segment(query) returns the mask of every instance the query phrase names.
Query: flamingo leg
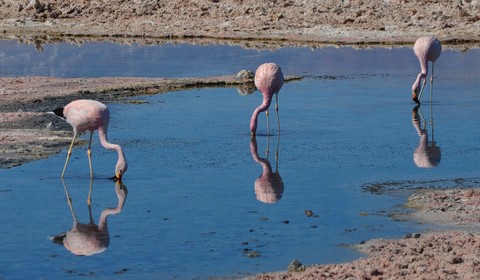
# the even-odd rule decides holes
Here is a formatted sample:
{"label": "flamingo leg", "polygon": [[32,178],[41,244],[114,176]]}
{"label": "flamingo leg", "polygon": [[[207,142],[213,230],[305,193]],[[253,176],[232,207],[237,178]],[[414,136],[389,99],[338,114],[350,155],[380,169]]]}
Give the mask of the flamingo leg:
{"label": "flamingo leg", "polygon": [[89,145],[88,148],[87,153],[89,162],[90,174],[90,178],[93,178],[93,170],[92,166],[91,151],[91,146],[93,134],[93,131],[90,131]]}
{"label": "flamingo leg", "polygon": [[430,83],[433,84],[434,74],[434,62],[432,62],[432,72],[431,76]]}
{"label": "flamingo leg", "polygon": [[91,198],[93,186],[93,179],[91,178],[90,177],[89,194],[88,192],[87,204],[90,208],[91,205]]}
{"label": "flamingo leg", "polygon": [[268,161],[269,154],[270,136],[268,133],[267,138],[266,153],[266,158]]}
{"label": "flamingo leg", "polygon": [[279,115],[278,110],[279,112],[278,99],[278,92],[276,95],[276,105],[275,107],[277,119],[278,131],[279,134],[280,132],[280,124]]}
{"label": "flamingo leg", "polygon": [[73,136],[71,144],[67,153],[67,157],[66,160],[61,176],[61,178],[63,178],[68,164],[68,162],[72,153],[72,149],[75,141],[76,135],[77,137],[77,133],[78,132],[74,131],[74,136]]}
{"label": "flamingo leg", "polygon": [[269,118],[269,112],[267,108],[266,112],[267,124],[267,135],[271,134],[270,133]]}
{"label": "flamingo leg", "polygon": [[432,103],[433,99],[433,87],[434,71],[434,62],[432,62],[432,72],[430,82],[430,103]]}
{"label": "flamingo leg", "polygon": [[280,137],[280,131],[277,138],[277,145],[275,157],[276,165],[275,172],[278,172],[278,161],[279,153]]}

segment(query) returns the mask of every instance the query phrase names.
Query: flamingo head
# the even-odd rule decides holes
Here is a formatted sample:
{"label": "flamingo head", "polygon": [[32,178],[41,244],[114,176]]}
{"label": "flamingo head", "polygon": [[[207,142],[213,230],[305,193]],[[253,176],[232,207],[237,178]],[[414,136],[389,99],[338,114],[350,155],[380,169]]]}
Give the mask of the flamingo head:
{"label": "flamingo head", "polygon": [[414,92],[412,94],[412,99],[415,103],[420,104],[420,102],[418,98],[418,94]]}
{"label": "flamingo head", "polygon": [[417,78],[417,80],[413,83],[412,88],[412,99],[415,103],[420,104],[419,97],[421,97],[420,88],[421,81],[422,77],[423,74],[421,72]]}
{"label": "flamingo head", "polygon": [[414,85],[412,88],[412,99],[415,103],[420,104],[420,102],[418,98],[419,96],[419,87]]}
{"label": "flamingo head", "polygon": [[123,175],[127,170],[128,169],[128,165],[126,161],[119,161],[116,166],[115,171],[115,179],[120,181]]}

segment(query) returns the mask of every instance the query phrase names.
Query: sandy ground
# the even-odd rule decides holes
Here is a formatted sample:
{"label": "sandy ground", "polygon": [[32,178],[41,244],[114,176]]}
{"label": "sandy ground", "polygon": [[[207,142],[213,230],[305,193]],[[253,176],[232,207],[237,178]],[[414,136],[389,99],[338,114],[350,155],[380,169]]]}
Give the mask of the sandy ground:
{"label": "sandy ground", "polygon": [[187,0],[171,1],[149,0],[136,1],[114,0],[85,0],[71,1],[49,0],[0,0],[0,29],[10,34],[49,34],[121,37],[127,35],[157,38],[214,38],[223,39],[292,40],[306,42],[333,42],[354,43],[377,42],[413,42],[419,35],[434,34],[444,41],[480,41],[480,4],[478,0],[434,1],[436,0],[372,0],[368,1],[332,0],[313,0],[309,1],[297,0],[274,1],[236,0]]}
{"label": "sandy ground", "polygon": [[[384,0],[380,1],[320,0],[305,1],[297,0],[274,1],[234,0],[188,0],[170,1],[148,0],[136,1],[114,0],[83,0],[75,1],[45,0],[0,0],[0,38],[15,38],[23,42],[35,44],[40,52],[43,43],[65,41],[76,43],[98,40],[106,40],[124,43],[161,44],[167,42],[185,42],[197,44],[235,44],[250,48],[277,48],[283,46],[317,46],[325,44],[354,44],[360,46],[375,44],[411,44],[419,35],[434,34],[445,44],[464,49],[480,46],[480,0],[439,1],[433,0]],[[285,271],[258,275],[249,279],[480,279],[480,236],[478,232],[480,216],[480,192],[475,189],[455,189],[439,190],[426,189],[415,192],[405,205],[416,210],[404,218],[420,222],[447,226],[443,231],[408,235],[398,240],[372,240],[354,246],[367,256],[349,263],[305,266],[296,260]],[[50,155],[68,147],[71,135],[69,126],[45,112],[79,98],[97,99],[105,102],[141,102],[141,95],[158,93],[196,87],[230,86],[239,88],[239,93],[252,91],[252,81],[232,75],[197,79],[129,78],[68,79],[36,77],[0,78],[0,168],[7,168]]]}

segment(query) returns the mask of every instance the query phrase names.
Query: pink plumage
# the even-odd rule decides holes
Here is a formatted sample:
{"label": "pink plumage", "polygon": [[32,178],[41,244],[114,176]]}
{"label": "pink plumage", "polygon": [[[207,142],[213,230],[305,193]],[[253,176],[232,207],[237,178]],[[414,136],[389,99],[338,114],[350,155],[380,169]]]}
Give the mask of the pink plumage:
{"label": "pink plumage", "polygon": [[412,86],[412,98],[416,103],[420,104],[420,99],[424,89],[426,82],[426,78],[428,74],[428,62],[431,61],[432,63],[432,72],[430,81],[431,85],[433,82],[434,70],[434,66],[435,62],[441,54],[442,49],[440,41],[436,38],[432,36],[425,36],[417,39],[415,43],[413,48],[414,52],[418,59],[420,64],[421,70]]}
{"label": "pink plumage", "polygon": [[85,132],[86,130],[93,131],[98,129],[102,126],[102,130],[107,130],[110,118],[110,114],[107,106],[100,102],[92,100],[76,100],[66,105],[63,110],[63,114],[67,122],[78,132]]}
{"label": "pink plumage", "polygon": [[284,77],[280,67],[274,63],[266,63],[259,66],[256,71],[255,76],[255,84],[258,90],[262,93],[263,101],[261,105],[255,109],[252,115],[250,123],[250,130],[253,138],[255,137],[257,128],[257,121],[259,113],[266,111],[268,119],[268,109],[270,105],[272,100],[273,94],[276,94],[276,101],[277,121],[279,121],[278,116],[278,93],[282,86],[284,81]]}
{"label": "pink plumage", "polygon": [[107,137],[107,133],[110,117],[110,113],[108,107],[100,102],[93,100],[76,100],[68,104],[63,108],[58,108],[54,110],[54,113],[65,119],[73,127],[74,135],[68,152],[67,157],[61,177],[63,178],[72,150],[75,139],[78,133],[90,131],[90,137],[88,149],[88,155],[91,177],[93,177],[93,172],[91,158],[91,144],[94,130],[98,130],[101,143],[104,148],[117,151],[118,155],[118,159],[115,170],[115,175],[117,179],[121,179],[122,176],[126,171],[128,167],[126,159],[122,149],[119,145],[115,144],[109,143]]}

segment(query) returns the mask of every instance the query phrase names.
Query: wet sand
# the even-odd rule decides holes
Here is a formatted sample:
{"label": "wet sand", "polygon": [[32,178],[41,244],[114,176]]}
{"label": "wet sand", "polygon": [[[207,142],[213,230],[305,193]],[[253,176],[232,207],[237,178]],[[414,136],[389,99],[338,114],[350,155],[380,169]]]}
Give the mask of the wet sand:
{"label": "wet sand", "polygon": [[[480,42],[480,3],[476,1],[451,1],[447,3],[432,1],[314,1],[307,2],[297,0],[278,3],[251,1],[173,1],[167,4],[162,1],[79,1],[40,0],[32,1],[18,1],[0,0],[0,37],[17,39],[35,44],[41,51],[42,43],[66,40],[80,43],[91,40],[109,40],[127,43],[140,39],[147,44],[171,39],[203,44],[214,42],[257,48],[306,45],[314,47],[324,44],[352,44],[363,46],[370,44],[411,44],[419,35],[434,34],[445,43],[462,44],[459,48],[478,47]],[[368,255],[364,258],[342,264],[317,265],[305,267],[300,263],[292,264],[289,271],[257,275],[249,279],[480,279],[480,260],[477,253],[480,242],[478,226],[480,192],[475,189],[433,190],[427,189],[414,193],[406,205],[417,210],[404,218],[420,222],[447,226],[443,231],[414,234],[398,240],[370,240],[355,247]],[[0,167],[7,168],[56,153],[67,147],[71,136],[70,127],[45,112],[79,98],[90,98],[107,102],[142,102],[128,97],[172,91],[194,87],[233,86],[251,86],[251,82],[232,76],[193,79],[129,78],[68,79],[36,77],[0,78]]]}

